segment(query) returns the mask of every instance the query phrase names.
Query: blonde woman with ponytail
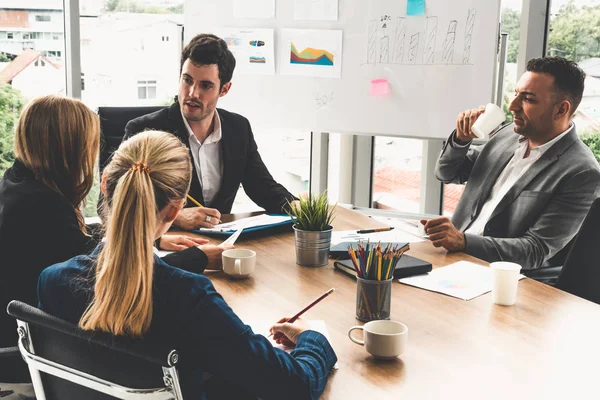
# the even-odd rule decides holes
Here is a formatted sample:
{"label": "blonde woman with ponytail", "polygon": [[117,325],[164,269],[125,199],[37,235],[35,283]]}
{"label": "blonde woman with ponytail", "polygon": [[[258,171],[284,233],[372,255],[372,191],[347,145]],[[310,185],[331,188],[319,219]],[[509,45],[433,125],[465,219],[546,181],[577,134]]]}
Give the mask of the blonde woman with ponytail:
{"label": "blonde woman with ponytail", "polygon": [[[318,399],[324,389],[329,372],[337,359],[327,339],[319,333],[308,329],[300,319],[293,324],[283,322],[273,326],[272,330],[280,339],[297,346],[291,355],[273,346],[264,336],[256,334],[236,316],[205,276],[174,268],[153,254],[152,243],[168,229],[183,207],[191,178],[190,152],[175,136],[162,132],[143,132],[122,143],[104,173],[102,187],[106,201],[107,240],[88,256],[80,256],[48,268],[41,274],[38,287],[41,308],[52,314],[77,324],[83,329],[109,332],[115,335],[123,335],[177,349],[190,361],[180,377],[185,398],[238,398],[249,396],[265,399]],[[215,377],[205,386],[203,372],[209,372]],[[202,248],[206,253],[214,249]]]}

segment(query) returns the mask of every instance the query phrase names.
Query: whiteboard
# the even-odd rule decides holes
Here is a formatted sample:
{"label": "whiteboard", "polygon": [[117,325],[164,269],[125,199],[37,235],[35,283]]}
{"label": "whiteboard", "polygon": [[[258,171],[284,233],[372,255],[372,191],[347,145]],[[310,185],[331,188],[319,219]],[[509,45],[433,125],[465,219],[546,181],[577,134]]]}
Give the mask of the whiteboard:
{"label": "whiteboard", "polygon": [[[499,0],[426,0],[426,14],[422,16],[407,16],[407,0],[339,0],[338,21],[303,21],[294,19],[294,0],[276,0],[275,18],[266,19],[234,18],[234,0],[187,0],[185,6],[185,44],[198,33],[217,33],[224,28],[266,28],[274,30],[275,57],[275,75],[250,75],[234,72],[231,91],[219,101],[219,106],[247,117],[255,129],[301,129],[310,131],[429,138],[446,138],[455,125],[456,116],[460,112],[492,101],[497,56],[499,15],[500,9]],[[284,29],[309,29],[342,30],[342,53],[341,78],[282,75],[282,60],[289,51],[289,44],[282,40]],[[370,96],[371,80],[388,79],[390,91],[386,96]]]}

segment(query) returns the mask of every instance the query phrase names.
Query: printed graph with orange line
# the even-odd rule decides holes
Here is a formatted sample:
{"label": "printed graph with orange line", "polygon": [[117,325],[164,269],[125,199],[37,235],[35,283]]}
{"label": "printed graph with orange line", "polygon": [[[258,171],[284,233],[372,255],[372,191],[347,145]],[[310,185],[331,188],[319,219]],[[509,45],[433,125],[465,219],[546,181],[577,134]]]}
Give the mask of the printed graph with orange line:
{"label": "printed graph with orange line", "polygon": [[334,66],[334,55],[330,52],[326,50],[307,47],[302,52],[298,52],[293,42],[291,44],[290,59],[290,63],[293,64],[312,65],[319,66]]}

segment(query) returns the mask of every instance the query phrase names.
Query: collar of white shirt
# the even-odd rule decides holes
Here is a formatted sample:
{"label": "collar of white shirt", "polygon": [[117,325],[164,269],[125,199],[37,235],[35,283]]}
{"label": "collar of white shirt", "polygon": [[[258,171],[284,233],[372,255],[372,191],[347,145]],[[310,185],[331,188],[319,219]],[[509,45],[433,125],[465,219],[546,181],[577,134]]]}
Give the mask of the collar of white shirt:
{"label": "collar of white shirt", "polygon": [[[574,123],[570,122],[569,128],[550,141],[539,146],[535,147],[531,149],[531,153],[535,154],[538,159],[540,157],[562,138],[570,132],[574,128]],[[528,140],[527,139],[520,141],[520,145],[517,151],[522,150],[518,153],[523,153],[519,156],[523,157],[528,144]],[[522,136],[519,138],[523,138]]]}
{"label": "collar of white shirt", "polygon": [[222,137],[222,133],[220,117],[217,110],[215,108],[214,115],[214,125],[213,130],[207,137],[204,142],[205,143],[201,143],[194,134],[189,124],[182,111],[180,110],[184,124],[187,130],[189,135],[189,139],[194,141],[201,146],[205,144],[215,143],[220,141]]}

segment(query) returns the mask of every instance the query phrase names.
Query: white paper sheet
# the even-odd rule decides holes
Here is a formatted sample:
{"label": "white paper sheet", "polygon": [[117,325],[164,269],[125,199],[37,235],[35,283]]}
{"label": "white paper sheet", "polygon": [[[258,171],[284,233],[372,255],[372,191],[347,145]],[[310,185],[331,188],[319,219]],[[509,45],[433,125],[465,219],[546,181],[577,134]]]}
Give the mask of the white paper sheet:
{"label": "white paper sheet", "polygon": [[[470,300],[492,290],[492,273],[491,268],[465,261],[462,261],[443,267],[435,269],[431,272],[425,275],[421,275],[400,279],[399,282],[424,289],[445,294],[465,300]],[[525,278],[524,274],[520,276],[519,280]]]}
{"label": "white paper sheet", "polygon": [[292,29],[283,29],[281,32],[281,47],[279,53],[281,69],[281,74],[286,75],[296,75],[314,77],[341,78],[342,56],[342,30],[314,30]]}
{"label": "white paper sheet", "polygon": [[334,245],[343,242],[356,242],[361,241],[366,243],[368,239],[371,243],[384,242],[404,242],[413,243],[423,241],[423,239],[419,237],[403,231],[399,229],[393,229],[395,230],[363,234],[358,234],[356,230],[338,231],[333,231],[332,234],[331,244]]}
{"label": "white paper sheet", "polygon": [[312,20],[316,21],[321,20],[329,20],[336,21],[338,18],[338,0],[294,0],[294,20]]}
{"label": "white paper sheet", "polygon": [[236,66],[235,73],[247,75],[275,75],[274,37],[274,29],[251,29],[229,28],[224,28],[216,32],[227,44],[236,59]]}
{"label": "white paper sheet", "polygon": [[265,19],[270,19],[275,18],[275,0],[234,0],[233,7],[233,13],[235,18]]}
{"label": "white paper sheet", "polygon": [[224,241],[223,240],[222,244],[226,244],[233,245],[242,232],[244,228],[240,228],[232,235]]}

